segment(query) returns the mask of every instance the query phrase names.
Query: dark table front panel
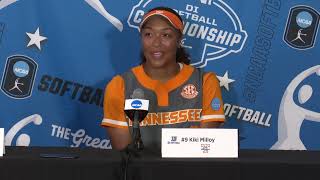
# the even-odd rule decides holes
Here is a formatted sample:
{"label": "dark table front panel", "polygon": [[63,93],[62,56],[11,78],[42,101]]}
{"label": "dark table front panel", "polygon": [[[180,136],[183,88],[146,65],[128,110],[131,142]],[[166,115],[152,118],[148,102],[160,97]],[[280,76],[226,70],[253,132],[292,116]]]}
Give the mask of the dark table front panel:
{"label": "dark table front panel", "polygon": [[[320,152],[316,151],[279,151],[257,150],[240,150],[239,154],[239,158],[232,159],[224,158],[161,158],[159,153],[147,151],[140,154],[140,157],[131,157],[128,167],[128,180],[196,180],[200,179],[235,180],[259,180],[263,179],[274,180],[315,180],[320,178]],[[0,179],[9,180],[32,180],[36,179],[49,180],[59,180],[66,179],[70,180],[95,179],[103,179],[108,180],[121,179],[122,171],[121,172],[122,156],[119,152],[110,150],[70,148],[46,147],[7,147],[5,156],[0,159]],[[44,158],[39,156],[44,153],[77,154],[78,158],[74,159]]]}

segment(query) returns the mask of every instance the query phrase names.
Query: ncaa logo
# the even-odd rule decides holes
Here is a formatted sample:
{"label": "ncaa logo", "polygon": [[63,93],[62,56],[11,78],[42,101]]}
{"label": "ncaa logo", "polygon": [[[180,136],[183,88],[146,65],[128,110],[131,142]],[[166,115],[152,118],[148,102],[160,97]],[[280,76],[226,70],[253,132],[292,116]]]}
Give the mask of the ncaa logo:
{"label": "ncaa logo", "polygon": [[247,34],[245,30],[242,29],[242,25],[237,15],[230,6],[221,0],[186,0],[182,1],[162,0],[141,0],[132,10],[127,21],[129,26],[138,30],[139,30],[139,25],[142,20],[143,16],[148,10],[158,6],[165,6],[172,7],[183,18],[184,24],[184,31],[183,29],[184,38],[182,41],[182,46],[188,51],[191,56],[192,64],[197,67],[205,67],[209,61],[220,59],[232,53],[237,53],[241,52],[247,38]]}
{"label": "ncaa logo", "polygon": [[294,48],[302,50],[312,48],[314,45],[317,33],[319,21],[319,14],[317,11],[310,7],[301,5],[302,6],[298,6],[291,8],[288,18],[285,32],[284,37],[284,41],[290,46]]}
{"label": "ncaa logo", "polygon": [[10,97],[18,99],[21,99],[26,98],[31,96],[31,94],[33,87],[35,76],[37,69],[37,65],[34,60],[26,56],[22,55],[15,55],[7,58],[6,66],[5,69],[2,80],[1,89],[4,93]]}
{"label": "ncaa logo", "polygon": [[137,109],[140,108],[141,108],[142,104],[142,102],[138,100],[134,100],[131,104],[132,107]]}

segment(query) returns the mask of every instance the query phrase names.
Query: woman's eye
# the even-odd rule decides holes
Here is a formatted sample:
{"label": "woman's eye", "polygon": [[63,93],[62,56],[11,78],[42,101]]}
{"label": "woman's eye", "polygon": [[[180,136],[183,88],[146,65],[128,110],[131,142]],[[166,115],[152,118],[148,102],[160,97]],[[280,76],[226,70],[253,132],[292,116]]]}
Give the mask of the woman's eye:
{"label": "woman's eye", "polygon": [[162,35],[164,36],[162,37],[170,37],[170,34],[166,33]]}
{"label": "woman's eye", "polygon": [[145,37],[150,37],[152,34],[148,32],[147,32],[145,33],[144,34]]}

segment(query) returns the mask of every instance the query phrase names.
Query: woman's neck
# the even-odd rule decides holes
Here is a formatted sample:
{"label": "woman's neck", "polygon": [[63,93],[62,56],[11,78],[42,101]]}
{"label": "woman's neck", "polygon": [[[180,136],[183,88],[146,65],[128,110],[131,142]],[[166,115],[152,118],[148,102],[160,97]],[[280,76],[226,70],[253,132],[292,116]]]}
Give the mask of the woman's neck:
{"label": "woman's neck", "polygon": [[150,66],[146,65],[148,64],[143,64],[143,67],[145,72],[151,79],[155,80],[159,80],[159,81],[164,83],[166,82],[178,74],[180,70],[180,67],[178,63],[176,63],[171,66],[169,66],[165,68],[154,68]]}

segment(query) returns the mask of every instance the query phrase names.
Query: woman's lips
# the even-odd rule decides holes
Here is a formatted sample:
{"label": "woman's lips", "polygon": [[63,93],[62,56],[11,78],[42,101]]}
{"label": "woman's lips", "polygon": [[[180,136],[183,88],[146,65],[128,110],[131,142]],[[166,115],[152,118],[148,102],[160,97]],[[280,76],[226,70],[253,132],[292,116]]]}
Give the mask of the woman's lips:
{"label": "woman's lips", "polygon": [[163,54],[162,52],[154,52],[153,51],[152,56],[156,58],[161,58]]}

